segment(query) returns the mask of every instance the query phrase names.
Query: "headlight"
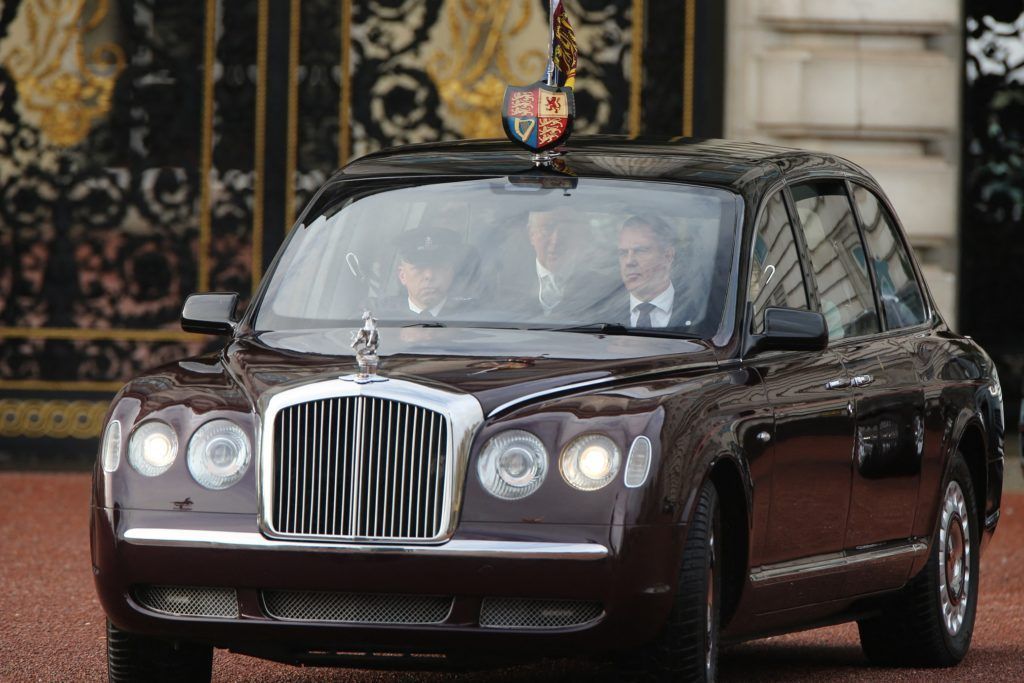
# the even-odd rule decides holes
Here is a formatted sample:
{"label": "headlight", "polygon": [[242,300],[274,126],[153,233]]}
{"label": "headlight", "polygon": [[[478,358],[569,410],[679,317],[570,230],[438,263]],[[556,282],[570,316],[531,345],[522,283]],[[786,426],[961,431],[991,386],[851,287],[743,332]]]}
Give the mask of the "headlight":
{"label": "headlight", "polygon": [[565,447],[560,458],[560,469],[563,477],[568,484],[580,490],[591,491],[602,488],[615,478],[619,470],[621,455],[618,447],[609,437],[598,434],[585,434],[576,438]]}
{"label": "headlight", "polygon": [[189,442],[187,460],[189,470],[195,480],[201,485],[210,489],[224,489],[236,483],[244,474],[250,461],[249,441],[243,430],[231,421],[222,419],[207,422],[198,429]]}
{"label": "headlight", "polygon": [[108,424],[104,432],[101,451],[101,461],[102,467],[105,472],[112,473],[118,468],[121,454],[121,423],[117,420],[111,420]]}
{"label": "headlight", "polygon": [[487,491],[497,497],[508,500],[522,499],[538,489],[545,477],[547,468],[547,452],[541,440],[531,433],[520,430],[508,430],[489,439],[482,450],[478,459],[478,474],[481,482]]}
{"label": "headlight", "polygon": [[135,429],[129,441],[128,458],[132,466],[141,474],[145,476],[157,476],[166,471],[174,461],[177,453],[178,444],[176,432],[164,422],[153,420],[144,423]]}

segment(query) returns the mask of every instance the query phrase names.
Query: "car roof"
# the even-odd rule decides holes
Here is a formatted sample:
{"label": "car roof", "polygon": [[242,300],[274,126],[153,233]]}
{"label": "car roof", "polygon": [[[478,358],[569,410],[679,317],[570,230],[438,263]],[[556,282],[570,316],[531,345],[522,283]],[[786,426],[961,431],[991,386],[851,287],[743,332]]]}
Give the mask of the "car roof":
{"label": "car roof", "polygon": [[[759,143],[720,139],[675,138],[651,138],[607,135],[580,135],[572,137],[561,149],[554,166],[557,172],[587,177],[609,177],[631,179],[681,181],[718,186],[742,192],[746,185],[778,177],[783,170],[804,166],[863,174],[862,170],[849,162],[831,155]],[[511,175],[534,172],[531,154],[505,139],[488,139],[414,144],[375,152],[353,161],[336,174],[337,178],[397,176],[478,175]]]}

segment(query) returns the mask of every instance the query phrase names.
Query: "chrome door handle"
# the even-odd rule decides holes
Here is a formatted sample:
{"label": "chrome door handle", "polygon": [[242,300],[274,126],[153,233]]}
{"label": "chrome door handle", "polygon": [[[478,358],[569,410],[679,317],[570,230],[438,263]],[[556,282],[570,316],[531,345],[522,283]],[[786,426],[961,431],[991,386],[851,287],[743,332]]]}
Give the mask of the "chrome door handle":
{"label": "chrome door handle", "polygon": [[874,380],[873,376],[869,374],[854,376],[850,381],[850,386],[855,387],[859,387],[871,384]]}
{"label": "chrome door handle", "polygon": [[825,383],[825,388],[829,390],[833,390],[837,389],[846,388],[850,386],[850,381],[844,378],[840,378],[838,379],[833,379]]}

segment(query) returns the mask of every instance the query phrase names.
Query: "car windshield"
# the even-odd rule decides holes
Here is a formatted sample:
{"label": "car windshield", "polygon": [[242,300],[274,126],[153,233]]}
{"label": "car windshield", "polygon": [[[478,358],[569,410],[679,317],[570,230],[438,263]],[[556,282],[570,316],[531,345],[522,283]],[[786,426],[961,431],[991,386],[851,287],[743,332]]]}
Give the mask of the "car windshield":
{"label": "car windshield", "polygon": [[614,333],[669,334],[710,338],[718,331],[731,283],[737,227],[737,196],[726,190],[672,183],[538,176],[508,178],[346,181],[322,210],[294,230],[275,268],[253,323],[257,331],[360,326],[363,312],[368,309],[381,325],[476,326],[558,329]]}

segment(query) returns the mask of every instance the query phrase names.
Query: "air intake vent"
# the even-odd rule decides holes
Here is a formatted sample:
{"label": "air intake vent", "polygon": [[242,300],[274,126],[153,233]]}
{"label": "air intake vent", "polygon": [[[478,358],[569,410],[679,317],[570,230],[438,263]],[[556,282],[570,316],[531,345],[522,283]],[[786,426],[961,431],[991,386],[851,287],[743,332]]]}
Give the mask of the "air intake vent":
{"label": "air intake vent", "polygon": [[230,588],[216,588],[181,586],[142,586],[135,589],[135,597],[140,604],[153,611],[176,616],[214,617],[219,618],[235,618],[239,617],[237,598],[235,590]]}
{"label": "air intake vent", "polygon": [[268,615],[282,620],[385,624],[434,624],[444,622],[451,610],[453,601],[451,597],[345,593],[305,591],[267,591],[262,592],[265,609]]}
{"label": "air intake vent", "polygon": [[577,626],[598,619],[603,613],[602,605],[598,602],[546,599],[504,598],[485,598],[481,605],[480,625],[489,628],[524,629],[553,629]]}

